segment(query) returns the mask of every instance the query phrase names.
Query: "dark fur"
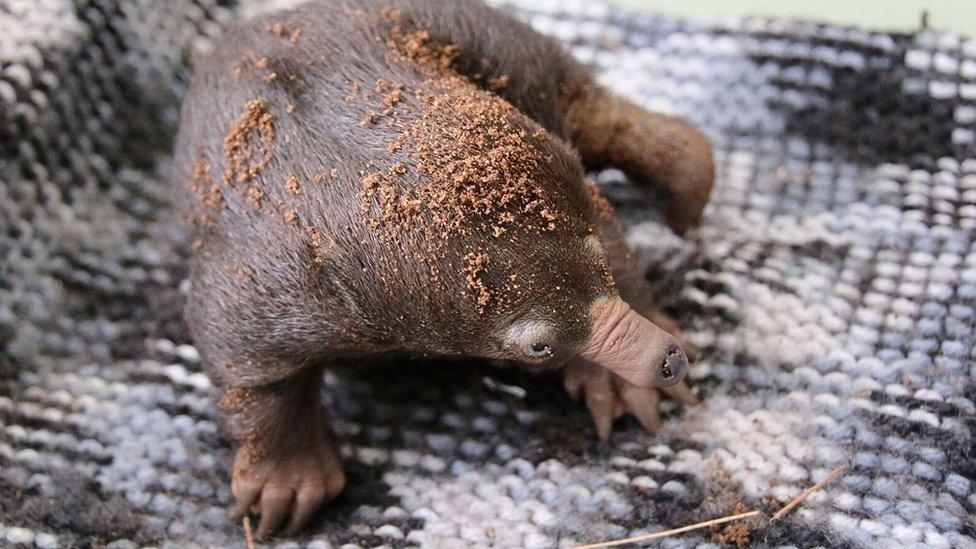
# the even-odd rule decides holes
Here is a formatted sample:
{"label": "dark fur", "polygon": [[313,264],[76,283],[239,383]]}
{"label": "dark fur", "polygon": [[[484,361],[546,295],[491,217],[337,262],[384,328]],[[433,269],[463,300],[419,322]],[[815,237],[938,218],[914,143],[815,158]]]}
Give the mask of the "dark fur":
{"label": "dark fur", "polygon": [[[320,406],[314,402],[321,364],[398,352],[515,358],[501,346],[496,334],[522,316],[545,319],[557,324],[562,345],[558,359],[568,359],[589,334],[587,305],[607,290],[600,267],[583,244],[588,227],[598,227],[612,268],[625,298],[638,298],[644,287],[626,257],[626,247],[613,220],[599,220],[583,185],[583,168],[618,161],[634,178],[669,193],[691,185],[698,196],[711,185],[711,160],[704,138],[672,118],[645,113],[639,124],[659,126],[658,131],[629,133],[658,151],[674,145],[670,155],[650,164],[631,158],[642,144],[623,146],[606,133],[630,128],[631,122],[620,118],[631,106],[603,92],[559,44],[477,1],[395,0],[341,0],[311,5],[230,31],[215,53],[200,65],[184,104],[176,150],[174,180],[182,189],[202,157],[210,163],[210,176],[218,182],[224,170],[222,141],[250,99],[264,99],[278,122],[273,161],[255,180],[267,196],[260,213],[235,190],[221,187],[225,205],[212,226],[198,231],[202,246],[193,261],[186,319],[212,376],[226,387],[251,387],[254,399],[246,413],[233,414],[230,423],[236,437],[268,437],[281,452],[296,451],[285,438],[302,424],[325,429]],[[362,222],[359,212],[362,171],[399,161],[414,166],[407,152],[389,153],[386,145],[397,136],[398,126],[360,124],[367,106],[359,100],[347,101],[355,83],[371,91],[379,78],[413,87],[423,79],[414,67],[391,60],[384,40],[389,30],[377,15],[384,6],[401,10],[405,28],[428,28],[435,41],[461,48],[455,68],[481,88],[503,75],[510,83],[497,93],[527,115],[522,124],[532,134],[539,124],[557,138],[534,141],[550,159],[537,182],[580,222],[563,224],[554,232],[515,234],[515,238],[490,238],[485,227],[473,227],[469,236],[454,240],[439,262],[445,280],[433,285],[407,242],[386,242]],[[503,312],[480,313],[465,295],[462,258],[471,249],[485,250],[496,266],[485,274],[489,287],[513,271],[524,281],[524,294]],[[273,212],[279,199],[332,242],[326,260],[317,263],[306,232]],[[302,33],[294,42],[265,31],[268,22],[285,22]],[[196,219],[209,213],[189,192],[186,211]],[[290,196],[283,183],[293,173],[301,184],[301,195]],[[692,169],[691,183],[678,167],[701,162],[703,142],[708,163]],[[695,222],[705,199],[681,206]],[[337,168],[339,176],[316,186],[313,176]],[[405,117],[422,108],[408,93]],[[609,131],[600,111],[580,110],[580,105],[595,106],[612,118]],[[267,57],[267,67],[257,69],[247,56]],[[401,184],[419,184],[414,168]],[[583,163],[567,142],[579,144]],[[675,227],[685,229],[692,224],[684,219]]]}

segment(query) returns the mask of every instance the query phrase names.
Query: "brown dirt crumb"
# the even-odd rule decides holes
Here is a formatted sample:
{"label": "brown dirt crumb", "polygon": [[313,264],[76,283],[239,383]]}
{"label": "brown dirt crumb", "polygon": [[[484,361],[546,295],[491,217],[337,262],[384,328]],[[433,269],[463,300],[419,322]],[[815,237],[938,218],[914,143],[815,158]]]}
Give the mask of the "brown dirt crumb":
{"label": "brown dirt crumb", "polygon": [[378,117],[376,113],[372,112],[368,112],[363,118],[360,123],[360,125],[365,127],[374,125],[376,122]]}
{"label": "brown dirt crumb", "polygon": [[294,104],[292,103],[288,103],[285,108],[285,112],[288,114],[292,114],[295,112],[296,108]]}
{"label": "brown dirt crumb", "polygon": [[285,183],[285,187],[288,192],[293,195],[300,195],[300,190],[298,180],[294,174],[290,174]]}
{"label": "brown dirt crumb", "polygon": [[[474,215],[487,220],[491,234],[501,235],[509,225],[517,223],[542,231],[552,231],[562,217],[542,188],[533,183],[544,163],[543,155],[530,141],[524,126],[529,124],[513,106],[501,99],[479,90],[460,77],[428,79],[419,93],[425,104],[423,112],[404,128],[402,135],[388,147],[389,152],[409,151],[424,184],[400,191],[397,184],[399,177],[405,174],[405,166],[397,165],[383,172],[370,172],[363,180],[362,198],[364,214],[375,227],[406,228],[417,225],[410,212],[428,214],[428,229],[443,236],[466,232]],[[371,213],[376,204],[380,207],[378,218]]]}
{"label": "brown dirt crumb", "polygon": [[314,251],[313,260],[317,263],[324,263],[327,258],[327,245],[328,243],[326,239],[319,230],[313,227],[306,227],[305,232]]}
{"label": "brown dirt crumb", "polygon": [[235,75],[239,77],[243,74],[245,69],[248,65],[252,66],[263,73],[261,77],[265,82],[272,82],[278,78],[277,73],[268,70],[271,63],[267,57],[260,57],[250,52],[245,55],[243,59],[236,64],[235,71]]}
{"label": "brown dirt crumb", "polygon": [[247,182],[262,172],[273,158],[272,144],[275,139],[275,117],[268,112],[265,100],[255,99],[246,104],[241,117],[230,130],[224,140],[224,150],[227,167],[223,177],[225,185],[232,185],[236,182]]}
{"label": "brown dirt crumb", "polygon": [[593,206],[599,220],[604,221],[611,219],[614,213],[614,208],[606,198],[602,196],[598,187],[590,181],[586,181],[586,188],[590,202]]}
{"label": "brown dirt crumb", "polygon": [[238,266],[235,270],[235,276],[238,280],[245,281],[249,281],[254,280],[252,276],[244,266]]}
{"label": "brown dirt crumb", "polygon": [[195,253],[200,251],[202,249],[203,245],[203,241],[200,239],[196,239],[191,243],[190,247],[191,251]]}
{"label": "brown dirt crumb", "polygon": [[504,89],[508,87],[510,83],[510,78],[508,74],[505,74],[489,79],[488,84],[490,90],[497,92]]}
{"label": "brown dirt crumb", "polygon": [[377,93],[388,93],[392,88],[393,90],[393,85],[388,81],[382,78],[378,78],[376,82],[375,89]]}
{"label": "brown dirt crumb", "polygon": [[267,31],[280,38],[284,38],[292,43],[296,43],[299,39],[301,35],[301,29],[295,24],[288,22],[276,22],[268,25],[266,28]]}
{"label": "brown dirt crumb", "polygon": [[[720,525],[713,525],[709,527],[711,540],[718,543],[734,545],[739,549],[743,549],[749,546],[751,533],[754,529],[747,520],[741,520],[736,522]],[[729,506],[730,514],[741,514],[749,511],[748,507],[740,501],[734,501]]]}
{"label": "brown dirt crumb", "polygon": [[240,413],[248,408],[254,401],[254,397],[250,390],[245,388],[235,388],[237,387],[226,390],[218,402],[216,407],[222,412],[232,414]]}
{"label": "brown dirt crumb", "polygon": [[266,449],[257,434],[251,433],[241,438],[241,450],[244,463],[251,465],[259,463],[266,456]]}
{"label": "brown dirt crumb", "polygon": [[393,54],[411,63],[429,76],[446,74],[454,71],[454,65],[459,53],[459,48],[453,44],[438,44],[432,41],[428,30],[423,30],[407,33],[398,23],[392,29],[387,43],[390,50]]}
{"label": "brown dirt crumb", "polygon": [[[211,180],[211,165],[209,161],[205,156],[201,156],[197,163],[193,167],[192,171],[193,173],[191,181],[187,183],[187,187],[192,191],[200,203],[210,210],[217,212],[221,211],[224,207],[225,203],[220,189],[218,185]],[[213,219],[209,216],[205,216],[206,218],[200,220],[202,225],[213,225]]]}
{"label": "brown dirt crumb", "polygon": [[482,274],[486,271],[489,262],[489,258],[486,254],[478,252],[470,252],[464,256],[465,265],[460,272],[464,277],[469,291],[474,295],[479,314],[483,314],[492,300],[492,294],[488,289],[482,278]]}
{"label": "brown dirt crumb", "polygon": [[403,100],[405,96],[402,90],[397,89],[390,92],[384,99],[384,105],[388,107],[393,107]]}
{"label": "brown dirt crumb", "polygon": [[299,220],[298,214],[293,210],[286,210],[283,215],[284,219],[289,223],[298,224]]}
{"label": "brown dirt crumb", "polygon": [[351,92],[343,99],[347,102],[351,102],[359,99],[368,97],[368,91],[364,95],[361,85],[357,82],[353,82],[351,85]]}
{"label": "brown dirt crumb", "polygon": [[265,197],[263,190],[256,186],[251,186],[247,191],[246,195],[248,202],[252,204],[255,208],[260,209],[260,208]]}

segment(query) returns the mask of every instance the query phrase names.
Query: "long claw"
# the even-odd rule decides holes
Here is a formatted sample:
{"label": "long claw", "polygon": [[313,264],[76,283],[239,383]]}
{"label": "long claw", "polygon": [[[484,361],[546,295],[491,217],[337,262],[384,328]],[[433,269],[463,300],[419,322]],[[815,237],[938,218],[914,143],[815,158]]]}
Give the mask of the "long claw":
{"label": "long claw", "polygon": [[612,431],[614,400],[614,394],[612,387],[609,383],[604,384],[599,382],[588,384],[585,396],[586,404],[593,418],[598,437],[603,441],[608,440]]}
{"label": "long claw", "polygon": [[294,496],[294,491],[291,487],[265,485],[261,498],[262,509],[260,523],[255,537],[259,540],[267,539],[278,527],[289,511],[291,502]]}
{"label": "long claw", "polygon": [[[567,392],[572,399],[577,402],[579,401],[581,391],[583,387],[583,383],[582,379],[569,370],[563,377],[564,387]],[[567,368],[574,368],[572,365]]]}
{"label": "long claw", "polygon": [[326,487],[319,485],[306,485],[299,488],[295,498],[295,503],[290,521],[285,531],[285,535],[291,536],[301,529],[319,507],[325,500],[327,496]]}
{"label": "long claw", "polygon": [[687,384],[683,381],[671,387],[665,388],[662,390],[670,397],[688,405],[694,405],[699,403],[698,399],[691,391]]}
{"label": "long claw", "polygon": [[235,498],[235,502],[232,508],[227,513],[234,518],[240,518],[247,512],[252,503],[256,501],[261,491],[261,484],[244,480],[234,479],[232,482],[232,492]]}
{"label": "long claw", "polygon": [[662,425],[659,413],[659,408],[660,398],[657,391],[642,389],[629,384],[624,384],[619,389],[621,393],[621,398],[625,404],[627,411],[637,419],[649,434],[655,433]]}

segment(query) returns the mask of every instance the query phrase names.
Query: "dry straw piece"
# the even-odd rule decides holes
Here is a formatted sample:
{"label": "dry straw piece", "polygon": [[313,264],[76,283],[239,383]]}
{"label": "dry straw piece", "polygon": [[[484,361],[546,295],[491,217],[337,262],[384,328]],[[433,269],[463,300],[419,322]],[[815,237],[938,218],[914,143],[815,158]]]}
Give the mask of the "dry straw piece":
{"label": "dry straw piece", "polygon": [[[753,510],[747,512],[715,519],[660,532],[627,538],[574,547],[573,549],[596,549],[608,547],[612,547],[666,537],[721,524],[749,518],[761,515],[763,511]],[[779,520],[791,510],[804,501],[814,493],[820,490],[846,470],[847,464],[837,467],[823,479],[812,486],[790,501],[770,518],[769,523],[774,523]]]}
{"label": "dry straw piece", "polygon": [[249,517],[245,516],[243,519],[243,526],[245,535],[246,545],[247,549],[255,549],[255,544],[251,524]]}

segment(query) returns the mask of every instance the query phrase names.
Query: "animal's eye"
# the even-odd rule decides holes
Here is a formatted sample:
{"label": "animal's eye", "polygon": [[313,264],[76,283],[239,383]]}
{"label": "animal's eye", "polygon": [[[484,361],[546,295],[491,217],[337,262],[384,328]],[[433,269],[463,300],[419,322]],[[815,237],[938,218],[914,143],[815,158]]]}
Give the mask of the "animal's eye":
{"label": "animal's eye", "polygon": [[526,355],[535,358],[542,358],[550,356],[552,354],[552,350],[548,344],[541,342],[537,342],[525,346],[523,349]]}

